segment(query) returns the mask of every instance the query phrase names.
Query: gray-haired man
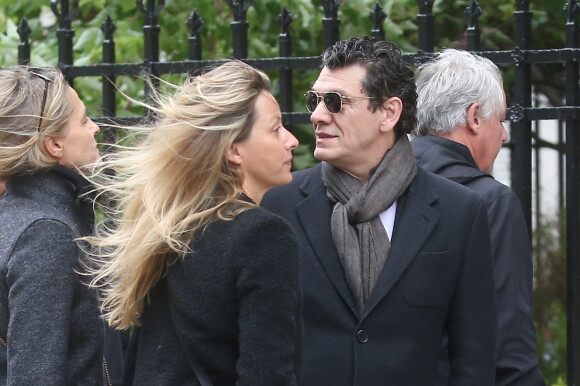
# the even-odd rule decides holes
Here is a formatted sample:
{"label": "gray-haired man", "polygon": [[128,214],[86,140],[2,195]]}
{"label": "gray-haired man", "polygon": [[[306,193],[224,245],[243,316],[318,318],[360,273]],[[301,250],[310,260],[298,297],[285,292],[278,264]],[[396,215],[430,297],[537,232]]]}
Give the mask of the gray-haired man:
{"label": "gray-haired man", "polygon": [[[499,69],[488,59],[463,51],[448,49],[437,55],[434,60],[425,64],[418,69],[417,83],[418,101],[417,123],[412,144],[419,165],[430,171],[460,183],[476,191],[486,203],[490,227],[494,265],[498,326],[496,368],[496,385],[510,385],[533,386],[545,384],[538,367],[535,329],[531,314],[532,282],[532,263],[529,237],[519,201],[510,188],[495,180],[490,174],[497,156],[508,135],[503,125],[506,115],[506,98]],[[448,361],[442,360],[439,367],[439,384],[447,384],[449,369]],[[444,356],[450,351],[445,347]]]}

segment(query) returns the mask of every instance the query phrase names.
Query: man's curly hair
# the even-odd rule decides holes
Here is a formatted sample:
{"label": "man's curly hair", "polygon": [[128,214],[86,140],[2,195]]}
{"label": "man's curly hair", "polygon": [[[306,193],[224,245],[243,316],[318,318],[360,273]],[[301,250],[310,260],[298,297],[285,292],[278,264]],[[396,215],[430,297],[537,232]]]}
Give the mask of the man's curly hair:
{"label": "man's curly hair", "polygon": [[399,97],[403,105],[403,109],[395,130],[397,137],[403,134],[409,134],[414,129],[416,118],[416,109],[417,95],[413,72],[405,63],[399,48],[393,43],[366,36],[339,41],[325,50],[322,56],[322,66],[332,69],[341,68],[356,64],[363,65],[366,69],[366,75],[362,82],[363,88],[371,98],[369,102],[369,110],[375,112],[389,97]]}

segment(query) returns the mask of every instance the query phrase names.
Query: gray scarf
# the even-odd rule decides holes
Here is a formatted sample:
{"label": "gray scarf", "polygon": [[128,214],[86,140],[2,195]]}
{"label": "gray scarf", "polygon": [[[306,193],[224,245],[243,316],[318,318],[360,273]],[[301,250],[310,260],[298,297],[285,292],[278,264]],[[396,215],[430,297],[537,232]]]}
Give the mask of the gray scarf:
{"label": "gray scarf", "polygon": [[322,166],[322,178],[327,190],[327,197],[335,204],[331,218],[331,227],[334,243],[345,271],[347,281],[354,296],[360,312],[362,312],[382,271],[390,249],[390,240],[378,215],[387,209],[401,196],[416,175],[416,167],[414,155],[409,141],[406,135],[402,135],[388,151],[379,164],[371,173],[369,180],[363,185],[356,179],[343,171],[325,162]]}

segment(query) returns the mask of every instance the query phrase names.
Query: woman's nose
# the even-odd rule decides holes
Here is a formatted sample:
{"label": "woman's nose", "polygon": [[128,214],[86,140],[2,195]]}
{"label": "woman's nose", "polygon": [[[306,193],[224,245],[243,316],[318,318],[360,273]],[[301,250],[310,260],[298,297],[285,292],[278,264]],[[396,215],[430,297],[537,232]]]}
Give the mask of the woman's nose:
{"label": "woman's nose", "polygon": [[285,127],[284,129],[287,135],[286,146],[286,148],[290,150],[294,149],[298,146],[299,142],[295,136],[288,130]]}

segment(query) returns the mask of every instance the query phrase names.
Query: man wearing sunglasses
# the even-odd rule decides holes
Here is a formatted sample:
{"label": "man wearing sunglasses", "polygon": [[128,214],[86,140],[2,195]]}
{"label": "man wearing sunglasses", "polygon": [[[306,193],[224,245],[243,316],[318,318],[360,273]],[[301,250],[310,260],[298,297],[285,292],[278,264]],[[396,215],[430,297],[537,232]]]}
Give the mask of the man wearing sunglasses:
{"label": "man wearing sunglasses", "polygon": [[[501,73],[495,64],[486,58],[473,55],[469,52],[450,49],[436,55],[435,59],[421,66],[418,71],[417,83],[418,91],[418,116],[412,144],[419,165],[432,172],[463,184],[479,194],[484,199],[489,217],[492,242],[498,318],[496,373],[495,386],[537,386],[546,384],[538,368],[535,326],[532,317],[532,260],[530,242],[524,217],[519,201],[510,188],[495,180],[491,175],[495,159],[508,136],[503,124],[506,117],[507,108]],[[436,384],[447,385],[448,362],[443,359],[440,364],[441,377]],[[448,350],[444,344],[444,354]]]}
{"label": "man wearing sunglasses", "polygon": [[264,197],[263,206],[281,215],[291,224],[299,239],[304,331],[300,385],[394,385],[417,386],[431,385],[435,376],[442,335],[449,335],[451,371],[449,385],[492,385],[494,377],[496,319],[489,228],[484,204],[474,192],[446,179],[427,172],[417,166],[407,135],[414,128],[416,113],[416,94],[413,73],[405,64],[399,49],[392,43],[361,37],[337,42],[322,54],[322,71],[305,97],[316,139],[315,157],[322,162],[310,169],[296,172],[292,183],[272,190]]}
{"label": "man wearing sunglasses", "polygon": [[303,351],[300,385],[359,385],[363,386],[392,385],[418,386],[431,385],[435,376],[442,337],[446,331],[449,336],[451,371],[449,385],[492,385],[494,378],[496,316],[489,230],[485,206],[479,197],[468,189],[417,167],[407,135],[415,127],[416,95],[413,73],[405,64],[399,49],[393,43],[362,37],[337,42],[323,53],[321,73],[305,97],[316,139],[315,157],[322,162],[311,169],[296,172],[292,183],[266,193],[263,205],[286,218],[296,232],[300,245],[300,264],[303,295]]}

